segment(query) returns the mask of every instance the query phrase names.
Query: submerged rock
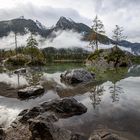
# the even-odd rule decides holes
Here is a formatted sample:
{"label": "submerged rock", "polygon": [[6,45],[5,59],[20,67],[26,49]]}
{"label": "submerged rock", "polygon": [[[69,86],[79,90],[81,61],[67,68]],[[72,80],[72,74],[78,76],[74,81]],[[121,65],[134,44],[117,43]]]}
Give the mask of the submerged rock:
{"label": "submerged rock", "polygon": [[30,97],[39,95],[43,93],[44,93],[45,90],[44,89],[41,85],[36,85],[38,86],[32,86],[22,89],[21,88],[18,92],[18,97],[22,99],[25,99]]}
{"label": "submerged rock", "polygon": [[107,129],[108,128],[104,129],[100,129],[102,128],[95,130],[91,136],[90,136],[89,140],[128,140],[128,139],[121,137]]}
{"label": "submerged rock", "polygon": [[95,74],[94,73],[90,73],[90,72],[84,69],[75,69],[67,71],[63,74],[61,74],[61,80],[69,84],[78,84],[79,83],[93,81],[91,80],[95,79]]}

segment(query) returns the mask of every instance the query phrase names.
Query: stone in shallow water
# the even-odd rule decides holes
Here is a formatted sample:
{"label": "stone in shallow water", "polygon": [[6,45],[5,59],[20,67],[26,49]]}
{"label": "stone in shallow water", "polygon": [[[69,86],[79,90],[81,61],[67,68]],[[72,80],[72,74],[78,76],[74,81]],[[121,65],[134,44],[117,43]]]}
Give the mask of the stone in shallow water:
{"label": "stone in shallow water", "polygon": [[128,139],[121,137],[115,134],[106,128],[107,129],[100,129],[102,128],[95,130],[93,133],[93,135],[92,133],[89,139],[90,140],[128,140]]}
{"label": "stone in shallow water", "polygon": [[32,86],[22,89],[18,91],[18,97],[22,99],[25,99],[33,96],[42,95],[40,94],[44,93],[45,90],[44,89],[41,85],[36,85],[38,86]]}
{"label": "stone in shallow water", "polygon": [[87,109],[84,105],[80,103],[76,100],[73,98],[65,98],[63,99],[58,99],[47,102],[42,103],[40,106],[34,107],[31,109],[22,111],[22,112],[18,115],[22,117],[21,120],[24,121],[28,121],[30,119],[37,117],[41,115],[42,116],[47,114],[43,114],[46,113],[52,112],[55,113],[57,117],[61,118],[65,118],[70,117],[76,115],[80,115],[86,112],[87,110]]}
{"label": "stone in shallow water", "polygon": [[27,69],[25,68],[21,68],[16,70],[13,72],[16,74],[22,74],[27,72]]}
{"label": "stone in shallow water", "polygon": [[47,102],[45,102],[36,107],[34,107],[31,109],[27,109],[23,111],[20,113],[14,126],[9,129],[7,135],[8,139],[5,140],[12,140],[15,138],[12,136],[21,137],[21,139],[19,140],[25,140],[25,139],[29,140],[33,139],[31,140],[82,140],[84,136],[80,135],[81,134],[76,134],[70,131],[63,128],[61,128],[54,123],[55,122],[59,120],[57,119],[69,117],[76,115],[79,115],[86,112],[87,110],[87,108],[83,105],[77,101],[73,98],[63,98],[65,99],[60,99],[54,100]]}
{"label": "stone in shallow water", "polygon": [[95,74],[88,71],[84,69],[74,69],[72,70],[67,71],[63,74],[61,74],[61,80],[69,84],[76,84],[84,82],[89,82],[95,79]]}

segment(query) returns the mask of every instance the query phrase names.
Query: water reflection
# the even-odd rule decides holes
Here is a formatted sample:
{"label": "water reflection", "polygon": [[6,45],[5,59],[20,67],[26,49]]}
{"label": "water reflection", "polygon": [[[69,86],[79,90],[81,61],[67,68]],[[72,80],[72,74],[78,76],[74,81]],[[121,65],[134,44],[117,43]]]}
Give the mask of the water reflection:
{"label": "water reflection", "polygon": [[116,83],[112,83],[112,87],[111,85],[109,88],[111,94],[112,102],[119,102],[121,92],[122,93],[124,93],[123,88],[119,85]]}
{"label": "water reflection", "polygon": [[96,105],[97,106],[100,104],[101,100],[101,96],[102,96],[104,91],[104,87],[101,85],[97,85],[99,86],[95,86],[90,90],[90,94],[89,97],[92,103],[91,103],[93,107],[93,109],[96,109]]}

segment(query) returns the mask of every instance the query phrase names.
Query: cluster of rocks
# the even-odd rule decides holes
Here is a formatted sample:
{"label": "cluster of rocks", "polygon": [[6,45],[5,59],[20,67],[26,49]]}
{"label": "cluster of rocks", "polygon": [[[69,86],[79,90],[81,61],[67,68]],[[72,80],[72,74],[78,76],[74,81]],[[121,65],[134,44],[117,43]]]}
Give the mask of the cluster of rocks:
{"label": "cluster of rocks", "polygon": [[[88,71],[84,69],[72,69],[74,70],[70,70],[63,73],[65,74],[61,74],[61,81],[66,83],[68,84],[72,84],[72,85],[74,84],[85,83],[93,81],[95,78],[95,74]],[[27,99],[31,97],[38,96],[44,93],[45,90],[44,89],[41,85],[35,85],[37,86],[32,86],[24,88],[25,89],[20,89],[18,92],[18,97],[22,99]],[[16,70],[15,73],[18,73],[25,72],[25,69],[19,69],[21,70]]]}
{"label": "cluster of rocks", "polygon": [[87,136],[80,134],[76,132],[73,132],[64,128],[59,127],[56,123],[59,119],[72,117],[72,116],[76,115],[80,115],[87,112],[87,108],[82,104],[73,98],[66,98],[62,99],[57,99],[47,102],[42,103],[38,106],[31,108],[33,109],[28,109],[24,110],[19,114],[17,118],[5,132],[3,129],[0,129],[0,140],[51,140],[129,140],[127,139],[119,136],[109,129],[100,127],[93,131],[93,133],[87,139]]}
{"label": "cluster of rocks", "polygon": [[30,140],[79,140],[84,136],[82,136],[79,134],[73,133],[69,130],[63,129],[65,128],[60,128],[59,126],[55,125],[55,122],[59,120],[61,118],[66,118],[71,117],[75,115],[80,115],[86,112],[87,110],[87,108],[82,104],[73,98],[66,98],[62,99],[58,99],[47,102],[45,102],[36,107],[34,107],[31,109],[27,109],[21,112],[15,121],[12,123],[10,128],[3,133],[3,139],[1,140],[17,140],[15,139],[21,140],[25,140],[23,139]]}

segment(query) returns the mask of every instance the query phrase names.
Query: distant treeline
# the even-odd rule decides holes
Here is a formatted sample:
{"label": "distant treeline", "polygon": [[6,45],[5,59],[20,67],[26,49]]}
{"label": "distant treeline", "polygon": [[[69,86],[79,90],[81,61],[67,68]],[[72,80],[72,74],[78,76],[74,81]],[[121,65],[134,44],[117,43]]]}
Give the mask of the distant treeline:
{"label": "distant treeline", "polygon": [[46,47],[48,48],[44,48],[43,51],[42,49],[43,53],[49,62],[53,62],[61,60],[60,61],[66,60],[65,61],[73,60],[77,61],[81,61],[85,60],[90,53],[90,52],[84,49],[80,48],[63,48],[57,49],[53,47]]}
{"label": "distant treeline", "polygon": [[[53,47],[48,47],[43,49],[39,49],[35,48],[39,51],[33,51],[36,57],[38,57],[38,55],[43,58],[44,57],[46,62],[52,62],[67,61],[65,62],[71,61],[75,62],[77,61],[81,62],[81,61],[85,60],[90,53],[90,52],[84,49],[80,48],[76,47],[78,48],[62,48],[58,49]],[[28,52],[27,47],[18,47],[17,50],[13,49],[12,51],[12,49],[8,50],[0,49],[0,61],[5,60],[5,59],[16,55],[16,53],[25,55],[28,54],[29,50]],[[40,53],[41,55],[41,56],[39,55]]]}

